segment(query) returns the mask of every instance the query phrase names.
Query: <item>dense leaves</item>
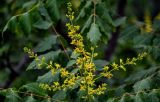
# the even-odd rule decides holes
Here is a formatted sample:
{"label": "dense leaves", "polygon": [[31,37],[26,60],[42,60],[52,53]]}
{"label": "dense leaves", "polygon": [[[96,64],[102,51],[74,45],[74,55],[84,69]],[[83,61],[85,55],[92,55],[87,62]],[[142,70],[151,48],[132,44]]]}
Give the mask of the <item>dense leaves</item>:
{"label": "dense leaves", "polygon": [[[36,53],[38,58],[43,62],[50,64],[54,63],[58,63],[62,65],[62,67],[67,68],[71,73],[75,74],[75,73],[79,74],[81,70],[75,68],[77,64],[76,59],[80,56],[72,51],[76,46],[70,46],[70,38],[68,38],[67,30],[64,26],[68,20],[65,15],[67,11],[67,4],[68,0],[29,0],[31,1],[23,0],[2,0],[0,7],[0,14],[2,18],[0,18],[2,37],[0,41],[0,88],[0,94],[5,102],[59,102],[63,101],[68,102],[82,102],[84,101],[97,102],[160,102],[160,47],[160,14],[158,14],[159,6],[159,1],[144,1],[127,0],[127,4],[123,4],[126,0],[71,0],[73,7],[75,16],[75,20],[70,23],[80,25],[80,30],[76,33],[82,33],[84,40],[85,51],[90,51],[90,47],[91,45],[95,47],[95,51],[98,55],[93,61],[95,64],[97,70],[94,74],[98,75],[102,71],[104,66],[107,65],[112,68],[112,62],[120,63],[119,60],[122,59],[126,62],[128,57],[133,58],[141,52],[147,52],[147,57],[142,61],[137,62],[136,65],[126,66],[126,72],[118,71],[114,71],[114,78],[108,79],[100,78],[96,83],[97,86],[103,82],[108,84],[107,89],[103,95],[98,96],[94,96],[94,100],[85,100],[84,96],[88,96],[83,90],[78,91],[80,80],[76,80],[76,84],[69,90],[58,90],[60,91],[45,90],[39,86],[39,83],[46,83],[52,86],[54,82],[58,82],[62,83],[64,79],[61,75],[59,70],[53,75],[52,71],[46,68],[46,65],[40,65],[40,62],[33,59],[28,59],[22,50],[24,46],[30,47]],[[106,56],[109,54],[113,55],[111,59],[106,61]],[[121,16],[121,12],[126,16]],[[111,50],[114,46],[115,51]],[[25,76],[28,80],[24,79]]]}
{"label": "dense leaves", "polygon": [[101,34],[99,30],[99,28],[97,24],[93,23],[92,22],[91,27],[87,35],[87,38],[92,42],[90,43],[97,44],[98,41],[100,40]]}

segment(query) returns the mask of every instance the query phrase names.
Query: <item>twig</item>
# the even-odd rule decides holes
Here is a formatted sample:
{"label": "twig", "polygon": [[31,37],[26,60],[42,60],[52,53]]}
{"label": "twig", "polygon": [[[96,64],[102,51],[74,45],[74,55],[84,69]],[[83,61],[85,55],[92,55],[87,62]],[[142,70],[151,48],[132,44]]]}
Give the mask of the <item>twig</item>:
{"label": "twig", "polygon": [[[54,99],[49,96],[45,96],[39,95],[34,93],[28,92],[16,91],[18,90],[14,91],[11,89],[12,91],[18,93],[30,96],[33,96],[41,98],[53,100],[57,102],[62,102],[60,100]],[[9,89],[0,88],[0,91],[5,91]]]}
{"label": "twig", "polygon": [[94,14],[93,12],[94,18],[94,25],[96,21],[96,20],[95,16],[96,18],[96,0],[93,0],[94,6]]}
{"label": "twig", "polygon": [[68,59],[69,61],[70,59],[70,58],[65,47],[64,46],[64,45],[60,37],[60,35],[56,30],[54,26],[52,26],[53,31],[55,32],[62,46],[66,56]]}

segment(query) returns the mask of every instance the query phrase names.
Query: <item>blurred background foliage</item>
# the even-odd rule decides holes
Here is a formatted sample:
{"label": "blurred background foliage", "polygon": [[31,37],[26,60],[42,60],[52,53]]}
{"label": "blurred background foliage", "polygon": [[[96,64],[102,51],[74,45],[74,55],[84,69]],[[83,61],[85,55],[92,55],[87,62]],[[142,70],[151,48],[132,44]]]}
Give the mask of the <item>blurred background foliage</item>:
{"label": "blurred background foliage", "polygon": [[[94,61],[99,71],[101,70],[104,65],[107,65],[112,62],[118,63],[120,59],[126,60],[126,58],[131,58],[137,56],[138,53],[145,52],[149,53],[143,61],[138,62],[136,66],[127,66],[127,72],[119,71],[114,73],[114,78],[107,80],[102,79],[101,81],[106,81],[109,87],[105,94],[95,99],[95,101],[103,102],[129,102],[134,100],[136,102],[159,102],[160,100],[160,58],[160,1],[158,0],[97,0],[95,22],[97,26],[92,26],[94,15],[94,9],[93,0],[71,0],[76,16],[74,23],[81,26],[80,32],[81,32],[85,40],[85,45],[86,49],[89,49],[91,45],[97,45],[96,51],[99,55]],[[33,61],[23,52],[23,48],[26,46],[30,48],[40,56],[46,56],[47,61],[52,60],[59,63],[64,66],[69,65],[68,60],[65,54],[63,47],[65,48],[67,52],[72,58],[76,56],[71,55],[73,46],[70,45],[70,39],[67,35],[67,30],[65,26],[67,20],[65,16],[67,9],[67,3],[70,0],[0,0],[0,30],[2,34],[0,42],[0,87],[3,89],[7,88],[8,90],[3,90],[0,92],[2,101],[10,102],[11,98],[15,102],[21,101],[28,102],[47,102],[51,100],[47,96],[50,96],[52,100],[55,99],[63,101],[65,100],[74,101],[75,100],[74,93],[60,92],[54,93],[48,92],[38,87],[37,82],[43,82],[50,83],[58,79],[58,76],[54,77],[46,70],[38,70],[35,61]],[[31,95],[21,93],[17,90],[30,93],[31,92],[37,94],[29,96]],[[36,96],[37,95],[46,96],[44,97],[40,98]],[[91,32],[96,34],[90,36]],[[60,44],[63,43],[63,46]]]}

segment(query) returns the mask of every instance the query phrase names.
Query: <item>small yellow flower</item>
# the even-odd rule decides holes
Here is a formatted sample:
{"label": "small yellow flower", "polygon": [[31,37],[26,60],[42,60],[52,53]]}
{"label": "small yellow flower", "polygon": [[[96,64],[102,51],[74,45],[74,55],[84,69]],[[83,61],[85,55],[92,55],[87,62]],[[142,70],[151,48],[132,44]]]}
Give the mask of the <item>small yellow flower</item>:
{"label": "small yellow flower", "polygon": [[58,87],[60,85],[59,82],[54,82],[53,85]]}
{"label": "small yellow flower", "polygon": [[94,67],[95,66],[94,63],[86,63],[84,66],[85,68],[90,69]]}
{"label": "small yellow flower", "polygon": [[114,75],[109,72],[102,72],[101,75],[105,77],[110,79],[110,78]]}
{"label": "small yellow flower", "polygon": [[94,53],[93,57],[94,56],[95,58],[98,54],[99,53]]}
{"label": "small yellow flower", "polygon": [[93,76],[86,76],[85,80],[87,84],[93,86],[95,81],[93,80]]}
{"label": "small yellow flower", "polygon": [[118,70],[118,64],[117,64],[114,62],[111,66],[116,70]]}
{"label": "small yellow flower", "polygon": [[104,71],[108,71],[109,70],[109,66],[105,66],[103,69]]}
{"label": "small yellow flower", "polygon": [[107,88],[106,89],[107,84],[103,83],[100,87],[100,84],[96,90],[96,94],[98,95],[100,95],[104,94],[104,92]]}
{"label": "small yellow flower", "polygon": [[61,70],[60,68],[61,76],[62,77],[67,77],[69,74],[69,72],[63,68]]}
{"label": "small yellow flower", "polygon": [[86,90],[86,86],[84,85],[80,85],[80,90]]}
{"label": "small yellow flower", "polygon": [[97,91],[92,88],[90,86],[88,89],[88,94],[90,95],[94,95],[96,92]]}
{"label": "small yellow flower", "polygon": [[59,82],[53,82],[53,86],[52,84],[51,88],[53,91],[61,90],[61,86],[60,86]]}
{"label": "small yellow flower", "polygon": [[55,66],[57,69],[61,67],[60,64],[55,63]]}

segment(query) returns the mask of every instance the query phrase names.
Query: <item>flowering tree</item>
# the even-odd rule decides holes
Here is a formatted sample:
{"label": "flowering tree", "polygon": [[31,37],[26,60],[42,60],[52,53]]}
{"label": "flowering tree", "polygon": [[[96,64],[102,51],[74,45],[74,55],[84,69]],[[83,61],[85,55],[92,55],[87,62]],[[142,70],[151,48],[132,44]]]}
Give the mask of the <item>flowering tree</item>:
{"label": "flowering tree", "polygon": [[[4,100],[9,101],[13,100],[15,102],[21,101],[32,102],[46,101],[49,102],[56,101],[91,102],[106,102],[118,102],[135,101],[137,102],[142,101],[146,102],[146,100],[150,102],[153,100],[159,101],[159,83],[154,84],[159,80],[159,68],[157,60],[159,59],[159,37],[157,33],[159,33],[158,27],[159,23],[159,14],[152,21],[150,10],[146,7],[144,10],[144,22],[140,22],[138,19],[138,15],[134,15],[127,10],[134,10],[131,4],[135,2],[131,0],[108,1],[102,0],[90,0],[86,1],[82,0],[72,0],[68,4],[68,1],[47,0],[45,1],[41,0],[27,2],[26,12],[18,14],[10,18],[3,30],[3,36],[9,33],[16,34],[17,39],[24,39],[25,35],[27,40],[20,48],[24,47],[24,52],[28,53],[29,58],[25,56],[24,64],[28,63],[27,71],[31,71],[30,76],[38,77],[36,81],[27,82],[23,85],[15,88],[2,89],[0,93],[7,98]],[[135,74],[139,67],[142,71]],[[149,5],[148,1],[141,4]],[[35,70],[38,75],[33,75]],[[18,72],[11,68],[16,74]],[[32,41],[29,46],[28,41]],[[125,51],[126,48],[130,51]],[[31,58],[31,63],[29,60]]]}

